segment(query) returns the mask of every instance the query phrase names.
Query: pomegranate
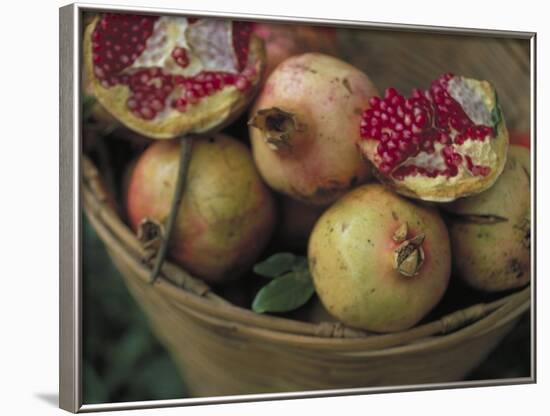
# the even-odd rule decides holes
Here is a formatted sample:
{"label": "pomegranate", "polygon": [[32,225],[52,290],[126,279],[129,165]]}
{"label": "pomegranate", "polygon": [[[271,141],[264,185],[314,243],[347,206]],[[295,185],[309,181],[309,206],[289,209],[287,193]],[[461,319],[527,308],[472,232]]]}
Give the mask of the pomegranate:
{"label": "pomegranate", "polygon": [[508,159],[503,172],[493,187],[475,196],[457,200],[445,207],[451,213],[449,229],[454,258],[453,265],[457,275],[473,288],[490,292],[512,289],[524,286],[530,281],[530,157],[528,150],[523,147],[512,145],[509,149]]}
{"label": "pomegranate", "polygon": [[291,56],[309,52],[318,52],[334,56],[337,56],[337,41],[336,32],[333,28],[316,26],[289,24],[261,23],[255,23],[253,32],[259,37],[264,40],[267,60],[264,79],[282,62]]}
{"label": "pomegranate", "polygon": [[120,14],[109,13],[96,16],[85,30],[84,45],[85,78],[89,88],[104,107],[117,119],[133,130],[150,137],[160,139],[171,138],[191,132],[203,133],[226,124],[240,112],[251,99],[261,78],[265,60],[262,40],[251,34],[252,27],[251,23],[218,19],[190,19],[184,17]]}
{"label": "pomegranate", "polygon": [[[245,145],[230,137],[219,134],[206,139],[194,140],[188,174],[188,180],[179,209],[169,248],[169,256],[191,273],[211,283],[217,283],[237,277],[250,268],[269,240],[274,227],[275,209],[273,198],[258,174],[249,151]],[[132,227],[139,232],[141,227],[150,227],[156,224],[158,230],[162,230],[165,221],[168,216],[178,170],[180,143],[176,141],[157,141],[141,155],[131,175],[127,199],[128,218]]]}
{"label": "pomegranate", "polygon": [[486,81],[480,81],[450,74],[445,74],[433,82],[427,91],[414,90],[410,98],[406,98],[390,87],[386,90],[384,98],[374,97],[370,100],[370,108],[365,110],[360,125],[362,152],[377,168],[379,178],[397,192],[410,197],[431,201],[451,201],[457,198],[480,192],[490,187],[501,173],[505,163],[508,143],[508,134],[494,88]]}
{"label": "pomegranate", "polygon": [[451,268],[451,254],[448,232],[442,219],[435,209],[419,205],[396,194],[379,184],[367,184],[352,190],[325,211],[315,226],[309,241],[308,253],[310,269],[318,296],[330,314],[347,325],[377,332],[392,332],[407,329],[419,322],[441,299],[448,286]]}
{"label": "pomegranate", "polygon": [[512,130],[509,132],[509,136],[510,144],[513,145],[519,145],[524,147],[528,149],[530,149],[531,146],[530,133],[529,131],[518,131]]}
{"label": "pomegranate", "polygon": [[318,205],[326,205],[334,201],[350,188],[370,178],[370,167],[363,162],[356,146],[360,138],[356,125],[360,122],[362,108],[368,107],[369,99],[378,92],[368,77],[356,68],[336,58],[317,53],[307,53],[287,59],[270,75],[254,106],[250,123],[250,135],[255,161],[263,178],[273,189],[306,203]]}

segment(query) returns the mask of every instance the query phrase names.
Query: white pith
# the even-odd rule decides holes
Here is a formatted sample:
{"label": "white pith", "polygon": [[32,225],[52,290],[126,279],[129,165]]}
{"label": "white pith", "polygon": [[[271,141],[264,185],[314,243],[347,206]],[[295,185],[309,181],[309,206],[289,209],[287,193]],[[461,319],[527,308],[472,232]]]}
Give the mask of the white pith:
{"label": "white pith", "polygon": [[428,169],[429,171],[440,170],[444,170],[448,168],[443,157],[441,154],[441,150],[446,146],[436,141],[434,144],[435,152],[431,154],[423,151],[419,152],[416,156],[408,158],[402,166],[409,166],[413,165],[418,167],[422,167]]}
{"label": "white pith", "polygon": [[481,93],[480,89],[474,87],[474,83],[479,84],[479,81],[468,79],[461,77],[454,77],[448,81],[447,91],[452,98],[457,101],[471,120],[477,125],[492,126],[491,114],[486,104],[486,100]]}
{"label": "white pith", "polygon": [[[193,76],[203,71],[238,73],[237,58],[233,47],[232,32],[232,22],[227,20],[202,19],[190,25],[185,17],[161,17],[154,24],[153,32],[146,42],[145,48],[141,55],[127,68],[122,72],[131,73],[143,68],[159,67],[174,75],[180,75],[188,77]],[[177,46],[186,49],[189,65],[184,68],[177,64],[171,56],[172,52]]]}
{"label": "white pith", "polygon": [[[462,162],[457,166],[459,174],[452,176],[438,175],[434,178],[430,178],[435,187],[444,183],[453,184],[473,175],[468,168],[466,156],[470,157],[474,166],[494,166],[497,160],[497,155],[492,146],[487,143],[493,138],[489,135],[482,140],[476,139],[466,139],[462,145],[454,143],[458,132],[451,128],[449,136],[453,143],[453,151],[462,156]],[[488,101],[475,86],[480,81],[459,77],[454,77],[448,81],[447,90],[450,96],[457,101],[474,124],[479,125],[492,126],[491,113],[488,108]],[[448,169],[441,151],[446,145],[435,141],[434,146],[435,152],[429,154],[424,151],[419,152],[416,156],[408,158],[401,166],[415,166],[424,168],[430,171],[443,171]],[[426,175],[411,176],[404,177],[403,181],[407,186],[407,182],[413,183],[417,179]]]}
{"label": "white pith", "polygon": [[[467,140],[461,145],[455,145],[454,150],[462,156],[462,161],[457,167],[459,173],[455,176],[438,175],[433,178],[429,178],[431,184],[435,187],[446,184],[451,185],[463,180],[468,177],[474,177],[467,166],[466,156],[470,157],[474,165],[485,166],[495,166],[497,159],[497,155],[491,146],[478,140]],[[433,166],[438,165],[440,170],[447,168],[440,152],[444,145],[435,142],[434,147],[436,149],[435,153],[428,155],[423,151],[413,158],[409,158],[403,166],[412,165],[429,169]],[[416,183],[420,177],[427,177],[423,175],[405,176],[402,182],[408,187],[414,188]],[[437,164],[420,164],[412,162],[414,160],[422,161],[418,156],[425,155],[437,160]],[[489,137],[484,140],[490,140]]]}
{"label": "white pith", "polygon": [[[187,77],[192,77],[204,71],[239,74],[238,62],[233,43],[233,24],[231,20],[213,19],[201,19],[191,24],[183,17],[161,17],[155,22],[151,35],[147,38],[144,50],[131,65],[123,70],[121,74],[132,74],[144,69],[156,67],[162,68],[165,73]],[[155,115],[155,120],[162,120],[168,118],[172,112],[176,111],[170,103],[183,96],[185,87],[177,85],[166,98],[164,108]],[[177,46],[185,49],[189,63],[185,68],[177,64],[172,56],[172,52]],[[237,88],[233,85],[226,85],[223,89],[226,95]]]}

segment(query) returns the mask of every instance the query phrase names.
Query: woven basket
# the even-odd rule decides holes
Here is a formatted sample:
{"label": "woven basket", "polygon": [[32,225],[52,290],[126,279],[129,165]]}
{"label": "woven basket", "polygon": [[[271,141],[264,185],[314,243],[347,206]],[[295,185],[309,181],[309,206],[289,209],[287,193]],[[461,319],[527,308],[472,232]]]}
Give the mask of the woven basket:
{"label": "woven basket", "polygon": [[[207,285],[170,262],[166,262],[156,283],[149,285],[150,265],[143,260],[146,254],[135,236],[113,208],[112,199],[105,191],[100,173],[88,158],[83,157],[82,204],[89,220],[105,244],[112,259],[124,278],[126,285],[150,319],[153,329],[177,362],[185,378],[188,389],[193,396],[211,396],[299,391],[449,382],[460,380],[484,359],[530,307],[530,287],[490,302],[473,305],[400,333],[375,335],[327,322],[317,324],[259,314],[234,305],[212,292]],[[360,57],[347,53],[348,60],[368,73],[382,90],[391,84],[408,91],[414,84],[425,85],[441,73],[449,71],[491,80],[497,87],[509,126],[522,129],[529,125],[529,69],[528,50],[518,42],[512,40],[397,33],[347,30],[341,33],[343,53],[362,51]],[[416,70],[412,71],[381,65],[390,56]]]}

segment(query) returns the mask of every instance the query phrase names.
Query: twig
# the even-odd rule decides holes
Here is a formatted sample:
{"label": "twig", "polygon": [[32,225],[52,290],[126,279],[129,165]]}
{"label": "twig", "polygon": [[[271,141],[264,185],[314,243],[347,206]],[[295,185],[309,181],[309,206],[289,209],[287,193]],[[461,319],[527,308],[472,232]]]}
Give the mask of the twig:
{"label": "twig", "polygon": [[164,237],[161,243],[153,268],[150,279],[150,283],[154,283],[156,280],[166,256],[169,244],[183,195],[189,166],[190,162],[192,145],[193,140],[191,136],[185,136],[180,139],[180,153],[178,174],[170,211],[166,224]]}

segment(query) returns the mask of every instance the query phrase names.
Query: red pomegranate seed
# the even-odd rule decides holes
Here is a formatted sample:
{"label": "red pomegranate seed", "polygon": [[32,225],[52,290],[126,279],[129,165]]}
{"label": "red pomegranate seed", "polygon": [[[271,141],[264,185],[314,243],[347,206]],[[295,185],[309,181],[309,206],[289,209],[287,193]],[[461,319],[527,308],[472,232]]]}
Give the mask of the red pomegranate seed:
{"label": "red pomegranate seed", "polygon": [[[435,142],[450,146],[452,142],[459,145],[468,140],[482,140],[493,135],[493,128],[486,126],[476,126],[466,114],[461,106],[447,91],[448,83],[452,78],[453,74],[445,74],[435,81],[426,92],[418,89],[413,90],[410,98],[405,98],[393,88],[388,88],[383,97],[372,97],[369,101],[371,107],[364,112],[360,126],[360,133],[363,138],[378,140],[377,152],[383,160],[379,168],[382,173],[393,172],[400,178],[410,174],[424,174],[429,176],[440,175],[455,176],[459,173],[457,167],[462,161],[462,157],[449,146],[445,147],[442,152],[447,166],[446,170],[404,169],[398,166],[409,158],[421,152],[430,154],[435,152]],[[472,166],[469,170],[477,174],[487,174],[485,167]]]}
{"label": "red pomegranate seed", "polygon": [[252,30],[252,24],[248,22],[234,21],[232,25],[233,45],[237,57],[238,63],[238,68],[240,72],[246,67],[248,56],[248,47]]}
{"label": "red pomegranate seed", "polygon": [[[185,111],[190,104],[196,104],[202,98],[213,94],[227,86],[233,86],[242,91],[249,89],[257,74],[256,68],[247,65],[248,59],[248,47],[253,26],[248,22],[232,22],[232,42],[238,62],[239,74],[205,71],[190,77],[168,73],[163,68],[157,67],[144,68],[137,70],[131,68],[132,65],[145,50],[147,41],[155,29],[155,24],[160,17],[110,13],[102,15],[92,34],[92,57],[95,75],[106,89],[118,84],[125,84],[131,91],[126,103],[129,110],[137,117],[149,120],[154,118],[164,109],[167,104],[178,111]],[[171,53],[174,63],[184,68],[190,64],[189,51],[182,47],[175,47]],[[188,18],[190,24],[197,22],[198,18]]]}

